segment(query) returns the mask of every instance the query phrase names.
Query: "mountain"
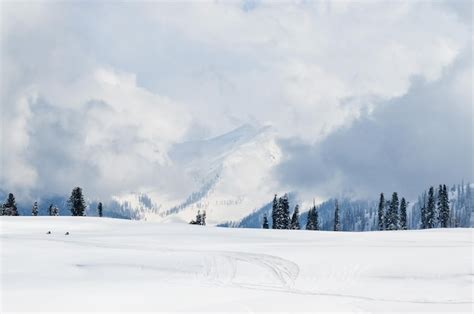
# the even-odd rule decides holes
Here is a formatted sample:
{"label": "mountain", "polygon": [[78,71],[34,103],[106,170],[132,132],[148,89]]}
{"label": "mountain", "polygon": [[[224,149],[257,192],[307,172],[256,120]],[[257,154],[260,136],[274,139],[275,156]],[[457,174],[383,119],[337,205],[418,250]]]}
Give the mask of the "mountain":
{"label": "mountain", "polygon": [[268,198],[275,194],[276,188],[270,179],[274,168],[279,162],[281,158],[281,152],[276,142],[273,130],[269,127],[257,127],[247,124],[225,134],[205,140],[184,142],[173,146],[169,154],[169,160],[183,172],[186,183],[192,187],[187,195],[174,196],[166,195],[159,189],[142,193],[134,193],[114,197],[114,202],[118,203],[121,208],[125,208],[136,217],[141,219],[165,222],[188,222],[195,218],[198,211],[207,211],[207,224],[215,225],[229,220],[234,221],[241,219],[254,210],[259,208],[268,202]]}
{"label": "mountain", "polygon": [[[271,220],[271,202],[275,193],[283,194],[272,178],[275,167],[281,160],[281,152],[277,144],[274,130],[270,127],[258,127],[246,124],[225,134],[203,140],[185,142],[174,145],[168,153],[169,162],[180,177],[183,186],[175,187],[167,190],[165,186],[155,187],[151,190],[115,195],[108,199],[101,200],[104,205],[104,214],[109,217],[167,222],[188,222],[195,218],[198,211],[207,210],[207,224],[232,227],[260,228],[265,212]],[[370,200],[357,200],[342,197],[339,201],[341,212],[341,222],[343,230],[359,231],[376,229],[376,211],[378,195]],[[452,212],[451,226],[474,226],[472,193],[473,185],[458,184],[450,187],[450,196]],[[53,204],[60,208],[60,215],[69,215],[67,204],[67,195],[38,198],[39,214],[46,215],[48,206]],[[332,226],[334,199],[330,199],[319,204],[320,226],[323,230],[330,230]],[[408,202],[408,228],[413,229],[419,228],[421,196],[417,200]],[[306,212],[311,204],[298,199],[296,193],[289,193],[292,211],[297,202],[301,207],[301,226],[306,224]],[[97,200],[85,197],[88,207],[85,213],[89,216],[97,215]],[[17,198],[20,215],[31,215],[31,204]],[[0,189],[0,199],[5,200],[8,193]],[[168,194],[169,190],[180,191],[179,194]]]}

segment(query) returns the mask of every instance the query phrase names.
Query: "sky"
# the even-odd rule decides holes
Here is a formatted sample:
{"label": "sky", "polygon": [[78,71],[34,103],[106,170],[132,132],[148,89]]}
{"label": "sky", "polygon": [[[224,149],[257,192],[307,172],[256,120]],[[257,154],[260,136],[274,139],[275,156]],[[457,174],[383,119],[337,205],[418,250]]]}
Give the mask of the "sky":
{"label": "sky", "polygon": [[452,184],[473,179],[472,48],[472,5],[470,1],[398,1],[394,2],[296,1],[123,2],[24,2],[2,1],[0,17],[1,141],[0,188],[27,196],[67,193],[76,184],[85,187],[93,197],[116,195],[165,181],[170,189],[180,189],[181,183],[169,153],[177,143],[217,136],[246,124],[272,127],[283,157],[270,178],[284,190],[317,193],[324,198],[344,193],[358,197],[370,197],[382,190],[399,191],[412,198],[428,185],[442,183]]}

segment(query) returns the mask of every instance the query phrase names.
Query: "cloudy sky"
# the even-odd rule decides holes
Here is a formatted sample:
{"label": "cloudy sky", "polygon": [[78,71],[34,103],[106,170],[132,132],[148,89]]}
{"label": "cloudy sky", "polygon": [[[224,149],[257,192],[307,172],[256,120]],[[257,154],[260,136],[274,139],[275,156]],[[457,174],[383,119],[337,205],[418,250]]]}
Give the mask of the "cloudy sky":
{"label": "cloudy sky", "polygon": [[256,126],[270,126],[275,130],[283,158],[271,178],[285,190],[316,191],[323,197],[341,193],[367,197],[382,190],[396,190],[413,197],[428,185],[473,180],[472,47],[472,5],[470,1],[343,2],[299,1],[268,2],[256,1],[168,2],[17,2],[1,1],[1,145],[0,188],[24,195],[64,193],[76,185],[84,186],[92,196],[121,194],[165,179],[173,188],[173,162],[168,153],[175,143],[217,136],[247,123]]}

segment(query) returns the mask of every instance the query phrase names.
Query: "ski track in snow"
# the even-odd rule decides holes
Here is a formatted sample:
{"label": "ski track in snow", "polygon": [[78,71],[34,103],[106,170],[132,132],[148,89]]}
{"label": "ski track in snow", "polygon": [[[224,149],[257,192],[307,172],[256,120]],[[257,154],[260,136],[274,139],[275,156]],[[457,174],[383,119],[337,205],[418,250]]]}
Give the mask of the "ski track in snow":
{"label": "ski track in snow", "polygon": [[[293,287],[295,281],[299,273],[299,268],[297,264],[282,258],[266,254],[260,254],[237,252],[214,252],[214,256],[206,262],[206,274],[209,279],[214,282],[227,284],[232,286],[256,288],[266,288],[275,287],[285,291]],[[269,272],[273,277],[275,282],[274,284],[266,283],[243,282],[236,280],[239,272],[239,264],[246,263],[263,271]]]}
{"label": "ski track in snow", "polygon": [[[77,246],[94,255],[100,249],[101,255],[110,257],[106,259],[85,258],[81,261],[67,263],[87,278],[92,278],[98,274],[103,274],[104,278],[113,280],[113,273],[127,273],[131,279],[155,274],[160,281],[172,283],[178,286],[185,284],[194,278],[193,284],[210,287],[252,290],[271,293],[329,298],[335,298],[334,301],[364,311],[363,307],[371,307],[378,302],[398,304],[465,305],[474,305],[472,301],[461,295],[453,294],[444,298],[430,298],[430,294],[422,293],[410,298],[410,294],[392,298],[387,295],[374,296],[371,294],[359,295],[355,289],[346,292],[340,288],[345,285],[349,287],[361,279],[367,280],[394,281],[414,280],[427,287],[434,283],[436,289],[443,282],[455,281],[464,285],[472,285],[473,271],[464,273],[460,268],[457,272],[440,273],[428,272],[419,274],[413,273],[389,272],[373,271],[373,265],[351,261],[335,267],[325,262],[316,263],[314,267],[325,267],[326,271],[311,278],[306,278],[308,263],[300,265],[294,261],[302,261],[300,254],[293,260],[274,255],[275,249],[285,244],[278,240],[262,242],[271,254],[231,250],[213,250],[214,245],[208,243],[200,249],[191,243],[199,243],[200,239],[189,243],[186,236],[173,241],[172,247],[166,242],[147,239],[152,233],[111,232],[105,235],[99,232],[86,234],[80,229],[67,236],[55,231],[53,235],[31,233],[21,234],[4,234],[0,236],[0,241],[12,241],[31,246],[47,244],[53,250],[65,249],[75,251],[71,246]],[[374,241],[366,243],[359,242],[342,244],[331,239],[335,243],[328,243],[323,237],[308,246],[316,250],[325,247],[335,249],[346,246],[354,248],[362,247],[366,249],[376,247]],[[399,249],[401,242],[407,242],[410,249],[432,247],[429,242],[424,245],[413,245],[418,241],[401,241],[390,243],[390,248]],[[436,248],[458,248],[459,243],[473,244],[470,241],[450,241],[451,245],[440,243]],[[328,282],[340,283],[332,288],[324,284]],[[197,229],[200,233],[195,233],[201,238],[205,230]],[[216,248],[226,248],[223,241]],[[305,276],[300,278],[301,267],[305,272]],[[235,240],[230,238],[226,240],[233,245]],[[222,230],[223,234],[233,234],[226,230]],[[135,259],[134,256],[143,256],[143,259]],[[398,305],[405,309],[410,305]],[[294,242],[303,247],[302,242]],[[238,230],[235,232],[254,232]],[[382,241],[376,238],[375,242]]]}
{"label": "ski track in snow", "polygon": [[[294,287],[299,273],[299,267],[296,263],[279,257],[266,254],[245,253],[245,252],[189,250],[183,250],[160,247],[151,247],[131,245],[109,245],[96,242],[91,242],[57,239],[48,239],[48,241],[55,241],[84,246],[94,246],[100,248],[110,249],[148,251],[152,250],[161,252],[197,254],[212,257],[201,257],[204,261],[204,269],[202,273],[195,273],[197,277],[204,276],[210,282],[216,285],[222,286],[237,287],[246,289],[270,291],[305,295],[309,295],[355,299],[366,301],[371,301],[421,304],[425,303],[434,304],[474,304],[474,302],[462,300],[445,300],[445,301],[374,298],[365,296],[346,294],[331,293],[298,289]],[[273,284],[267,283],[241,282],[236,280],[239,270],[238,264],[244,262],[250,264],[257,268],[272,274],[275,282]],[[76,264],[77,267],[123,267],[164,271],[164,269],[159,267],[147,265],[115,264],[92,265],[84,264]],[[334,278],[341,275],[347,277],[354,273],[358,272],[356,268],[349,270],[346,268],[340,273],[334,274]],[[190,271],[174,270],[181,273],[193,273]]]}

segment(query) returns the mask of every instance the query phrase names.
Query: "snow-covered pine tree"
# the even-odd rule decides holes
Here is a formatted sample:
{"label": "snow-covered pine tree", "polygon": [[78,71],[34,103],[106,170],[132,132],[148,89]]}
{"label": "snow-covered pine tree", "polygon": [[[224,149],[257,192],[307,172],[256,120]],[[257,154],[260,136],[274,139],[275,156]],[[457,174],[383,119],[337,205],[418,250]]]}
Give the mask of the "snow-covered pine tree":
{"label": "snow-covered pine tree", "polygon": [[12,216],[19,216],[14,195],[11,193],[9,193],[5,204],[3,206],[3,215]]}
{"label": "snow-covered pine tree", "polygon": [[205,226],[206,224],[206,210],[203,210],[203,212],[201,216],[201,225]]}
{"label": "snow-covered pine tree", "polygon": [[296,205],[291,219],[290,229],[295,230],[300,230],[299,215],[299,205]]}
{"label": "snow-covered pine tree", "polygon": [[471,183],[468,182],[466,188],[466,193],[465,197],[466,201],[465,204],[466,216],[465,214],[466,223],[470,226],[472,226],[472,213],[474,210],[474,197],[473,188],[471,187]]}
{"label": "snow-covered pine tree", "polygon": [[290,217],[289,204],[288,195],[285,193],[283,197],[279,200],[281,200],[280,205],[280,216],[281,216],[280,220],[281,224],[280,229],[289,229],[290,227]]}
{"label": "snow-covered pine tree", "polygon": [[268,219],[266,214],[264,214],[263,221],[263,223],[262,228],[265,229],[269,229],[269,224]]}
{"label": "snow-covered pine tree", "polygon": [[59,216],[59,210],[57,206],[53,206],[52,211],[52,216]]}
{"label": "snow-covered pine tree", "polygon": [[49,216],[53,216],[53,204],[50,204],[49,208],[48,206],[48,214]]}
{"label": "snow-covered pine tree", "polygon": [[340,226],[339,209],[338,201],[336,198],[335,205],[334,223],[333,230],[336,231],[340,231]]}
{"label": "snow-covered pine tree", "polygon": [[405,198],[402,197],[400,204],[400,223],[399,225],[401,230],[407,230],[407,203],[405,199]]}
{"label": "snow-covered pine tree", "polygon": [[69,198],[68,202],[71,212],[73,216],[84,216],[85,212],[86,206],[83,195],[82,190],[80,187],[75,187],[72,191],[70,198]]}
{"label": "snow-covered pine tree", "polygon": [[449,217],[450,217],[449,210],[449,198],[447,189],[445,185],[441,186],[440,184],[439,188],[438,197],[438,220],[441,228],[446,228],[448,227]]}
{"label": "snow-covered pine tree", "polygon": [[306,230],[314,230],[314,221],[313,217],[314,213],[314,207],[308,211],[307,217]]}
{"label": "snow-covered pine tree", "polygon": [[435,226],[435,203],[434,188],[430,187],[428,194],[428,200],[426,210],[426,228],[434,228]]}
{"label": "snow-covered pine tree", "polygon": [[279,205],[279,201],[277,198],[277,194],[275,194],[272,206],[272,229],[280,229],[279,226],[280,226],[279,221],[279,209],[280,209]]}
{"label": "snow-covered pine tree", "polygon": [[36,201],[35,201],[32,208],[32,216],[37,216],[38,214],[38,205]]}
{"label": "snow-covered pine tree", "polygon": [[103,217],[103,204],[100,202],[99,201],[97,209],[98,213],[99,218],[100,217]]}
{"label": "snow-covered pine tree", "polygon": [[389,228],[389,220],[390,222],[389,215],[389,211],[391,204],[391,200],[387,200],[385,201],[384,216],[384,226],[385,230],[388,230]]}
{"label": "snow-covered pine tree", "polygon": [[195,224],[200,225],[202,224],[202,216],[200,210],[198,210],[198,212],[196,216]]}
{"label": "snow-covered pine tree", "polygon": [[379,202],[377,215],[378,217],[378,230],[384,230],[384,207],[385,205],[384,194],[382,193],[381,192]]}
{"label": "snow-covered pine tree", "polygon": [[317,206],[313,206],[313,213],[312,217],[313,221],[313,230],[319,230],[319,222],[318,211],[316,207]]}
{"label": "snow-covered pine tree", "polygon": [[397,192],[392,193],[392,199],[391,199],[389,208],[387,212],[387,229],[390,230],[397,230],[399,226],[399,216],[398,212],[399,206],[399,201]]}
{"label": "snow-covered pine tree", "polygon": [[420,211],[420,215],[421,223],[420,228],[422,229],[426,229],[427,227],[427,206],[426,201],[427,197],[426,194],[426,190],[423,194],[422,199]]}

